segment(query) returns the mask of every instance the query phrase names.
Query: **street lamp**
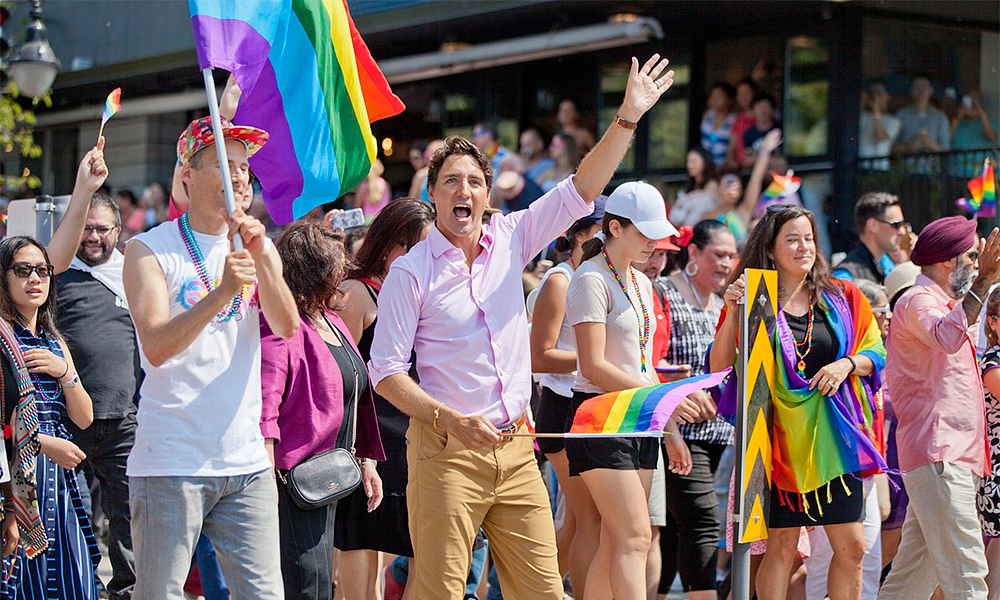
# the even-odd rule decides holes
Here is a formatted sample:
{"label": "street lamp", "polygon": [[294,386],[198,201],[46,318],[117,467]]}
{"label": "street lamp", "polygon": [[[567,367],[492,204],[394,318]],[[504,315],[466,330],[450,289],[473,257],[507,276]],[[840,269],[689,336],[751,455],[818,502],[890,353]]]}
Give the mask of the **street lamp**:
{"label": "street lamp", "polygon": [[12,76],[22,92],[29,97],[35,98],[40,96],[50,89],[61,64],[48,42],[46,28],[42,20],[41,0],[33,0],[31,13],[32,23],[28,26],[25,40],[12,54],[9,60]]}

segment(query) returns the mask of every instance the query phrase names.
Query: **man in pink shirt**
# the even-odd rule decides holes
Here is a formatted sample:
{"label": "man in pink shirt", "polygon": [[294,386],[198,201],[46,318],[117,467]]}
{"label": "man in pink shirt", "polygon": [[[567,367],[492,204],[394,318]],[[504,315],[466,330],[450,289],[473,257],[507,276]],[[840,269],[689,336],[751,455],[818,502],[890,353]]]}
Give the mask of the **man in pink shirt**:
{"label": "man in pink shirt", "polygon": [[989,470],[989,454],[986,442],[984,394],[976,356],[979,311],[988,291],[1000,273],[1000,234],[995,228],[985,242],[977,239],[976,221],[957,216],[935,220],[921,232],[910,259],[923,270],[914,284],[896,303],[887,343],[886,382],[898,420],[897,439],[899,465],[910,497],[899,550],[879,596],[880,600],[928,598],[939,585],[946,599],[987,599],[986,575],[988,570],[976,506],[976,492],[980,478]]}
{"label": "man in pink shirt", "polygon": [[[525,430],[523,416],[531,394],[530,354],[521,275],[526,264],[576,220],[591,213],[593,201],[605,188],[628,148],[638,120],[672,84],[672,71],[664,73],[668,62],[655,55],[642,67],[634,60],[622,106],[602,140],[582,162],[576,174],[522,211],[493,217],[485,227],[481,220],[489,204],[493,174],[488,158],[468,140],[452,136],[433,157],[428,172],[428,195],[437,208],[437,221],[429,236],[392,264],[379,298],[379,317],[371,352],[370,375],[377,392],[411,416],[408,438],[408,507],[411,537],[416,555],[416,596],[422,600],[462,599],[473,541],[480,526],[487,533],[505,597],[509,600],[562,600],[551,509],[534,458],[530,438],[502,435]],[[420,385],[408,376],[410,355],[415,348]]]}

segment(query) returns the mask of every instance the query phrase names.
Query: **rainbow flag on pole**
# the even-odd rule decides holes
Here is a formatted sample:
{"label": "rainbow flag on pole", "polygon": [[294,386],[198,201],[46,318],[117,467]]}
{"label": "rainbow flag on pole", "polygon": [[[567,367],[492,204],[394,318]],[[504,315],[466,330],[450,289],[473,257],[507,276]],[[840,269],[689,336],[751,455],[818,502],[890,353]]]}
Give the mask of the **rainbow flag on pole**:
{"label": "rainbow flag on pole", "polygon": [[989,158],[984,161],[982,173],[967,183],[972,199],[959,199],[958,203],[959,207],[969,211],[976,217],[991,217],[996,215],[996,188],[994,170]]}
{"label": "rainbow flag on pole", "polygon": [[405,106],[393,93],[352,22],[345,0],[188,0],[200,68],[220,68],[232,72],[243,93],[233,123],[261,128],[270,134],[269,142],[251,158],[251,167],[263,186],[265,204],[276,223],[285,224],[306,214],[312,208],[334,200],[353,189],[368,174],[376,156],[376,145],[369,123],[401,113]]}
{"label": "rainbow flag on pole", "polygon": [[107,98],[102,115],[102,125],[105,123],[120,110],[121,106],[120,102],[121,92],[121,88],[119,87],[112,91]]}
{"label": "rainbow flag on pole", "polygon": [[695,392],[719,386],[729,375],[733,368],[728,368],[723,371],[707,374],[673,382],[609,393],[592,398],[579,405],[569,434],[624,434],[662,431],[676,408],[685,397]]}

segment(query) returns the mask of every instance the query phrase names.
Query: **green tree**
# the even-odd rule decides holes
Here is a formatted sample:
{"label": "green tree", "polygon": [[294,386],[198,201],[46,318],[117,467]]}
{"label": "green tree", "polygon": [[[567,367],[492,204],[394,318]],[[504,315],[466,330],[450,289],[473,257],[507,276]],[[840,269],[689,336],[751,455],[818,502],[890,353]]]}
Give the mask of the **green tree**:
{"label": "green tree", "polygon": [[[47,94],[31,102],[24,98],[14,82],[9,81],[0,98],[0,162],[7,162],[12,154],[17,153],[26,158],[37,159],[42,155],[42,148],[35,141],[33,134],[36,119],[32,107],[40,103],[47,107],[51,107],[51,96]],[[22,172],[11,174],[0,173],[0,191],[5,192],[25,187],[35,189],[41,186],[41,180],[26,168]]]}

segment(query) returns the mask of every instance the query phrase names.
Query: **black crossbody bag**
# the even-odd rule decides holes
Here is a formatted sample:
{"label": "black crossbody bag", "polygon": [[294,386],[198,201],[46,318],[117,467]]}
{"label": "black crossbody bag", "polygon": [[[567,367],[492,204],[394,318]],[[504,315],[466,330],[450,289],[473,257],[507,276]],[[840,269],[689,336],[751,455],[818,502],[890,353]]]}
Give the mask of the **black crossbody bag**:
{"label": "black crossbody bag", "polygon": [[[354,391],[352,429],[350,449],[334,448],[309,457],[288,471],[287,479],[279,473],[279,477],[286,483],[293,501],[301,510],[312,510],[330,505],[351,494],[361,484],[361,471],[355,456],[355,448],[357,433],[357,414],[359,398],[359,372],[352,355],[351,362],[355,380]],[[327,324],[340,340],[343,347],[350,353],[354,351],[342,334],[326,320]]]}

